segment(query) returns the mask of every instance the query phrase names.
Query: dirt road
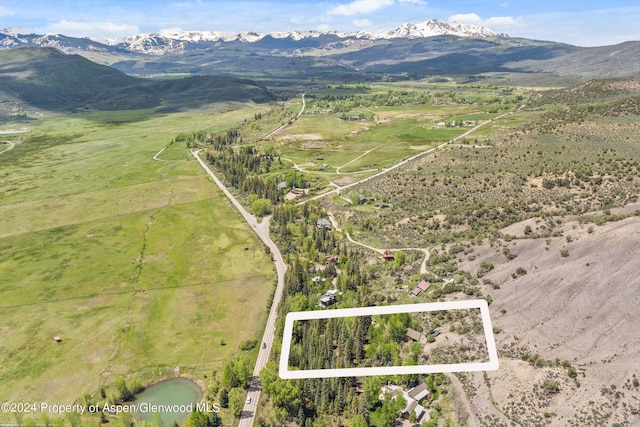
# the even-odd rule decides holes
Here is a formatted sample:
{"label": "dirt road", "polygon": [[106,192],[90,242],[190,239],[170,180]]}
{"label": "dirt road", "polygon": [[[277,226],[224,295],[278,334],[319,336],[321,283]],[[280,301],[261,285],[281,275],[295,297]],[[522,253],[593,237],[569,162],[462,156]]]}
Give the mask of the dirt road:
{"label": "dirt road", "polygon": [[8,148],[2,151],[0,151],[0,155],[1,154],[8,151],[12,150],[15,146],[12,142],[8,141],[0,141],[0,144],[8,144],[9,146]]}

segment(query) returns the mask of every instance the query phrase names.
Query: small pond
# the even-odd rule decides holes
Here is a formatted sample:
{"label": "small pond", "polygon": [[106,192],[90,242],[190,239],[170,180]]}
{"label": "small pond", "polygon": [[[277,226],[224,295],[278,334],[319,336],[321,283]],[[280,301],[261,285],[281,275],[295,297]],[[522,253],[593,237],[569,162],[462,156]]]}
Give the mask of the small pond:
{"label": "small pond", "polygon": [[154,412],[158,412],[165,426],[170,426],[176,421],[180,421],[186,418],[202,397],[202,392],[199,386],[194,382],[185,378],[175,378],[156,383],[148,387],[141,393],[136,396],[134,404],[138,410],[133,414],[140,420],[153,421],[154,413],[153,409],[160,409]]}

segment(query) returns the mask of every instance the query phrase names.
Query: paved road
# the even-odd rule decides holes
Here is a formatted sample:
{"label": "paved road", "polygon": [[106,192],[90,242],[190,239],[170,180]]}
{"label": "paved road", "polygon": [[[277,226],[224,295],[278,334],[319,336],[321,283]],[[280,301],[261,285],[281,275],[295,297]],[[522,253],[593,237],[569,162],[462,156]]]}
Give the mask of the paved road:
{"label": "paved road", "polygon": [[248,395],[249,400],[247,400],[243,409],[239,425],[241,427],[251,427],[253,424],[261,389],[258,375],[268,361],[275,334],[275,326],[278,306],[282,296],[284,284],[284,277],[287,267],[278,248],[269,236],[269,228],[270,216],[265,217],[259,224],[256,217],[248,212],[243,207],[198,155],[201,150],[191,151],[194,157],[205,171],[211,176],[216,184],[239,211],[247,222],[260,238],[271,250],[278,277],[276,290],[261,343]]}
{"label": "paved road", "polygon": [[[216,184],[238,210],[261,239],[271,250],[278,277],[276,290],[264,333],[252,379],[246,402],[240,418],[239,427],[252,427],[259,399],[261,388],[258,375],[268,361],[275,334],[275,325],[277,314],[277,308],[282,296],[284,284],[284,277],[287,267],[278,248],[269,236],[269,226],[270,216],[263,218],[262,222],[258,223],[257,218],[248,212],[243,207],[198,155],[201,150],[191,151],[194,157],[205,171],[211,176]],[[511,113],[509,112],[482,123],[459,136],[434,148],[408,158],[374,175],[315,197],[309,200],[318,199],[373,179],[401,166],[417,158],[430,153],[470,134],[483,126]],[[304,93],[302,99],[303,104],[301,110],[296,118],[300,117],[305,107]],[[426,255],[424,265],[428,257],[428,250],[416,248],[406,248],[411,249],[424,250]]]}

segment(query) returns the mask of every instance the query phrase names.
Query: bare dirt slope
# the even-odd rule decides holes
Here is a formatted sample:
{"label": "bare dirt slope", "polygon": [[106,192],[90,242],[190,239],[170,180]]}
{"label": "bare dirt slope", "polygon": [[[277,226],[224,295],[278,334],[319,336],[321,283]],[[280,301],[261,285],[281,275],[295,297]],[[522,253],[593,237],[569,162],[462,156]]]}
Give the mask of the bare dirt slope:
{"label": "bare dirt slope", "polygon": [[[486,288],[493,300],[490,307],[493,323],[499,332],[496,336],[501,365],[497,372],[468,376],[476,392],[473,398],[477,418],[485,425],[522,425],[585,426],[640,425],[640,322],[640,217],[635,216],[602,225],[580,223],[573,218],[556,218],[556,237],[523,238],[480,246],[474,251],[475,259],[462,261],[461,268],[474,274],[483,261],[493,262],[494,268],[485,277],[499,285],[500,289]],[[526,224],[532,228],[532,235],[548,230],[548,220],[529,220],[502,230],[507,234],[523,237]],[[503,253],[505,247],[518,256],[510,261]],[[521,266],[526,272],[515,273]],[[575,370],[571,376],[569,365]],[[554,392],[554,381],[559,390]]]}

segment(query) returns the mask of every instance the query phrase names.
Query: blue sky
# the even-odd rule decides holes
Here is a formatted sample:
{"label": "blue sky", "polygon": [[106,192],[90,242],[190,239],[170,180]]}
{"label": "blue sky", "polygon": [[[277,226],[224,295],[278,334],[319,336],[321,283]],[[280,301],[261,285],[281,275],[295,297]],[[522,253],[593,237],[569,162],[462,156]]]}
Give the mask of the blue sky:
{"label": "blue sky", "polygon": [[248,1],[244,0],[86,0],[0,0],[0,28],[21,28],[37,33],[58,33],[73,36],[108,37],[117,38],[140,33],[152,33],[170,29],[219,31],[229,33],[248,31],[269,32],[293,30],[321,30],[332,29],[346,31],[366,30],[374,33],[392,29],[406,22],[419,23],[431,18],[447,21],[456,20],[484,26],[513,36],[564,42],[581,46],[608,45],[630,40],[640,40],[640,0],[559,0],[555,1],[531,0],[334,0],[327,1],[287,0]]}

